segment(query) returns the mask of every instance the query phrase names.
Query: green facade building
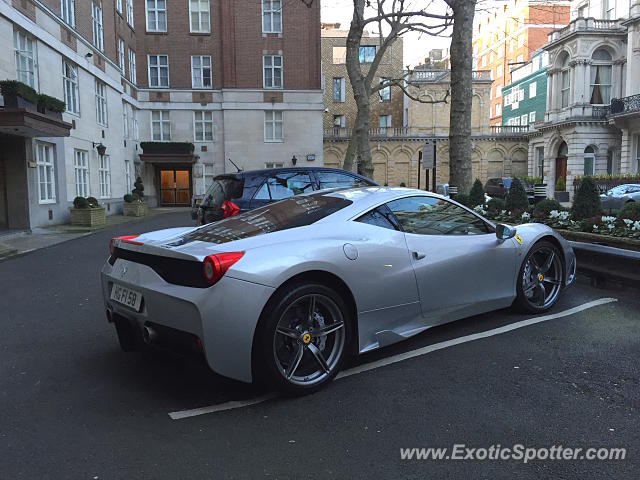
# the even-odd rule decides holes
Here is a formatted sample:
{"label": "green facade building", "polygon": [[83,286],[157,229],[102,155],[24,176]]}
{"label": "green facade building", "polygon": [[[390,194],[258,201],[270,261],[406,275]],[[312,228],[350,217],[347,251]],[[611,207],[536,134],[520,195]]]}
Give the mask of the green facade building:
{"label": "green facade building", "polygon": [[511,71],[511,83],[505,86],[502,91],[503,100],[502,111],[502,126],[528,126],[536,122],[544,120],[546,105],[548,56],[546,52],[541,51],[534,54],[529,62]]}

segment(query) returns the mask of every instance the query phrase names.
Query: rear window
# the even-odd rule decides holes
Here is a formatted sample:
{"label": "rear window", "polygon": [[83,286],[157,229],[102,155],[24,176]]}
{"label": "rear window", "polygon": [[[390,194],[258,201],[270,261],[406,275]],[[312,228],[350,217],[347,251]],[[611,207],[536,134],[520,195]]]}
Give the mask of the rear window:
{"label": "rear window", "polygon": [[202,241],[219,244],[273,232],[309,225],[350,205],[352,201],[339,197],[318,193],[314,194],[293,197],[207,225],[183,237],[183,244],[192,241]]}

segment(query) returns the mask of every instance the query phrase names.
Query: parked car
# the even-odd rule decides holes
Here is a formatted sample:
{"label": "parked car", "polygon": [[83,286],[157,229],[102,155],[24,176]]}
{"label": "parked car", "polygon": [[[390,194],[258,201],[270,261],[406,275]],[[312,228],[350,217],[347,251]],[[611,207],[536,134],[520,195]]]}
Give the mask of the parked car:
{"label": "parked car", "polygon": [[[496,178],[489,178],[486,183],[484,188],[486,194],[492,197],[500,198],[504,199],[506,196],[511,185],[513,178],[511,177],[500,177]],[[530,203],[534,203],[534,190],[533,186],[523,179],[519,179],[525,189],[529,202]]]}
{"label": "parked car", "polygon": [[192,210],[191,215],[198,225],[206,224],[230,216],[227,207],[237,207],[239,213],[255,209],[270,203],[296,195],[323,189],[342,187],[347,188],[363,186],[378,186],[375,182],[363,176],[343,170],[319,167],[307,167],[305,168],[281,168],[250,171],[241,171],[236,173],[219,175],[214,178],[212,183],[201,198],[194,197],[192,201]]}
{"label": "parked car", "polygon": [[[444,183],[446,184],[438,184],[436,188],[436,193],[443,196],[447,198],[450,198],[450,188],[448,183]],[[491,197],[485,193],[485,203],[489,201],[493,197]]]}
{"label": "parked car", "polygon": [[640,201],[640,184],[622,184],[624,185],[619,185],[609,190],[604,194],[600,195],[601,205],[604,210],[609,210],[622,208],[628,202]]}
{"label": "parked car", "polygon": [[241,381],[266,380],[271,386],[293,394],[311,393],[334,379],[348,353],[365,353],[401,341],[437,325],[515,304],[526,313],[541,313],[555,305],[562,291],[575,279],[576,261],[572,247],[552,228],[536,222],[515,227],[497,225],[468,208],[434,193],[404,188],[370,187],[315,192],[296,196],[204,226],[179,228],[111,239],[110,255],[100,274],[108,321],[113,322],[123,351],[142,349],[145,344],[180,345],[200,352],[215,372]]}

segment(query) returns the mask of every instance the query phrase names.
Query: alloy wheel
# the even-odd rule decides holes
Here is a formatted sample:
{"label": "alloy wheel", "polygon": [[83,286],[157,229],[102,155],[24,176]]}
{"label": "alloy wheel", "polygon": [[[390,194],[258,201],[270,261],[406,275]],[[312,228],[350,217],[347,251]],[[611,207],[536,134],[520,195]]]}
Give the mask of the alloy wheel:
{"label": "alloy wheel", "polygon": [[530,252],[528,258],[524,267],[521,280],[524,297],[528,303],[532,306],[539,309],[544,309],[554,304],[559,295],[561,289],[563,276],[562,269],[562,262],[555,248],[549,245],[541,245]]}
{"label": "alloy wheel", "polygon": [[273,352],[277,367],[287,382],[300,386],[311,386],[321,382],[331,375],[338,365],[343,353],[345,342],[345,324],[343,316],[337,304],[329,297],[317,293],[302,296],[289,305],[282,314],[277,324],[273,340]]}

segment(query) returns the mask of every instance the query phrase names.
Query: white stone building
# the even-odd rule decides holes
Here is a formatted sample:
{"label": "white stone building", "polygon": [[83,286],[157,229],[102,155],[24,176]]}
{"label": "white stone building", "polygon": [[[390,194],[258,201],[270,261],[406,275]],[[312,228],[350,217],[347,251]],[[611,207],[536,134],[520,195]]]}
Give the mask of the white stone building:
{"label": "white stone building", "polygon": [[549,55],[546,115],[543,120],[535,124],[535,131],[529,136],[529,175],[542,176],[547,186],[549,195],[553,194],[558,177],[564,178],[568,191],[573,194],[573,178],[586,175],[615,174],[640,171],[640,103],[637,96],[640,92],[640,8],[640,0],[573,0],[571,10],[571,21],[568,26],[550,33],[545,48]]}

